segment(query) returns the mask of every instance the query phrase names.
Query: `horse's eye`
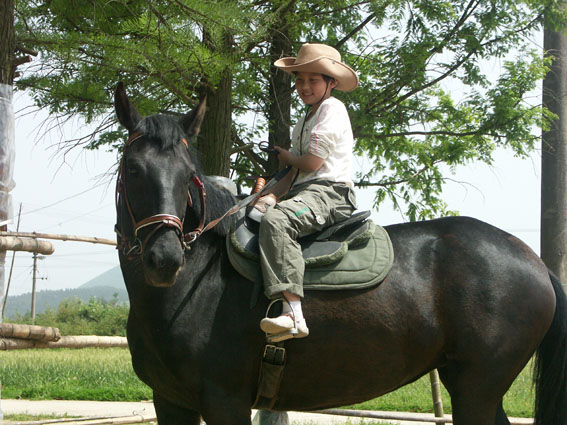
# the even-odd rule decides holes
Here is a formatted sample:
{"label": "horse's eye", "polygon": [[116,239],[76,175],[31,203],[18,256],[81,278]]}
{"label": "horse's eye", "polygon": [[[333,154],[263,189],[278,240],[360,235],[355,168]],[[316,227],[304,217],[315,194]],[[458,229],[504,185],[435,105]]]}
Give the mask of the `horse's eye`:
{"label": "horse's eye", "polygon": [[128,175],[134,177],[138,176],[140,173],[140,167],[136,164],[132,162],[133,163],[127,163],[127,165],[126,170]]}

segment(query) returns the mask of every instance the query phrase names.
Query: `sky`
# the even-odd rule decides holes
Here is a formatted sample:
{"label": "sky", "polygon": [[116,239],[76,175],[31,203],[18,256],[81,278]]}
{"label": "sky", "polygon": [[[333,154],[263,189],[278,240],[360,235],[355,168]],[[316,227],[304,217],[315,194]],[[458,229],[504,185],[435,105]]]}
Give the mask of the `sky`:
{"label": "sky", "polygon": [[[21,203],[22,207],[19,229],[23,232],[33,232],[74,235],[115,239],[113,228],[115,221],[114,194],[114,172],[117,158],[115,153],[77,149],[64,156],[58,152],[57,143],[65,138],[75,137],[87,130],[78,122],[68,123],[50,132],[48,137],[43,137],[43,123],[47,117],[46,113],[29,113],[31,100],[17,91],[14,95],[14,111],[16,115],[15,139],[16,155],[14,174],[15,187],[12,193],[13,212],[14,218],[9,230],[15,231],[18,223],[18,211]],[[38,260],[38,274],[37,289],[60,289],[77,287],[118,264],[117,252],[113,246],[54,240],[55,252]],[[15,257],[9,293],[13,295],[30,292],[32,287],[32,253],[18,252]],[[7,287],[13,253],[9,252],[6,259],[5,274]]]}
{"label": "sky", "polygon": [[[16,116],[16,158],[14,176],[16,186],[12,192],[14,219],[8,230],[16,230],[19,205],[23,205],[19,231],[77,235],[115,239],[113,228],[115,221],[114,195],[115,171],[117,155],[113,152],[74,150],[65,156],[57,152],[57,143],[65,138],[75,137],[86,132],[79,122],[68,123],[50,132],[48,137],[44,137],[42,124],[47,117],[45,113],[29,113],[30,99],[20,93],[14,93],[14,109]],[[476,163],[459,168],[444,189],[443,198],[454,211],[483,220],[515,235],[526,242],[535,252],[539,253],[540,153],[535,151],[528,159],[515,158],[510,151],[498,150],[492,166]],[[37,290],[74,288],[118,265],[117,253],[113,246],[86,243],[54,241],[55,253],[38,261]],[[18,252],[15,256],[9,294],[14,295],[30,292],[32,287],[32,253]],[[386,203],[371,215],[376,224],[385,225],[402,222],[405,218]],[[356,191],[360,210],[372,209],[373,195],[371,189]],[[8,282],[13,252],[9,252],[6,261],[6,287]],[[365,167],[364,159],[356,159],[356,167]]]}

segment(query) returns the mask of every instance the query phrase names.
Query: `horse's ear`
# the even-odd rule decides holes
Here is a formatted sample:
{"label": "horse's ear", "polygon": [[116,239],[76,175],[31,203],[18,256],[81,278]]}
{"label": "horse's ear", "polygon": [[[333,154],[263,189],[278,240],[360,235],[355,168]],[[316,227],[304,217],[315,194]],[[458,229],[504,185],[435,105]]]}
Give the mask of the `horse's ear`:
{"label": "horse's ear", "polygon": [[126,93],[124,85],[122,82],[119,82],[115,91],[115,96],[114,101],[115,109],[119,122],[127,129],[132,132],[138,123],[141,119],[141,118],[135,107],[130,102]]}
{"label": "horse's ear", "polygon": [[188,136],[191,137],[195,136],[199,134],[201,125],[203,121],[206,110],[206,96],[204,96],[197,107],[180,119],[180,123],[183,128]]}

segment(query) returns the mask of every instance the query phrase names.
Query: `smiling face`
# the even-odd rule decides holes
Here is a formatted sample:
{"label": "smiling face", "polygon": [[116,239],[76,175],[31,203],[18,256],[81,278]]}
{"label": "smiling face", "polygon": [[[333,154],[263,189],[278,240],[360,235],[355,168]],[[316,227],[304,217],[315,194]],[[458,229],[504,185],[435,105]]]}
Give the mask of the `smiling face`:
{"label": "smiling face", "polygon": [[296,72],[296,91],[304,103],[311,106],[318,106],[321,102],[329,97],[333,88],[337,86],[337,81],[335,80],[326,81],[322,74],[307,72]]}

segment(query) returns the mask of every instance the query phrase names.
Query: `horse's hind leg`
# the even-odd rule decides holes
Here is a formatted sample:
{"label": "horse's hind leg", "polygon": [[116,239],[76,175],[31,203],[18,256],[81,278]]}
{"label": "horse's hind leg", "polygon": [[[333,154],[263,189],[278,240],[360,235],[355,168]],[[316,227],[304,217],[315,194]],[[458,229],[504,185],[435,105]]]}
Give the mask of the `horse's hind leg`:
{"label": "horse's hind leg", "polygon": [[453,413],[453,421],[454,425],[510,425],[502,406],[502,395],[496,393],[494,386],[487,382],[486,374],[477,372],[460,370],[454,367],[439,368],[440,377],[451,397],[451,401]]}
{"label": "horse's hind leg", "polygon": [[159,425],[200,425],[200,417],[199,413],[188,409],[182,408],[171,403],[161,397],[154,392],[154,405],[158,422]]}

